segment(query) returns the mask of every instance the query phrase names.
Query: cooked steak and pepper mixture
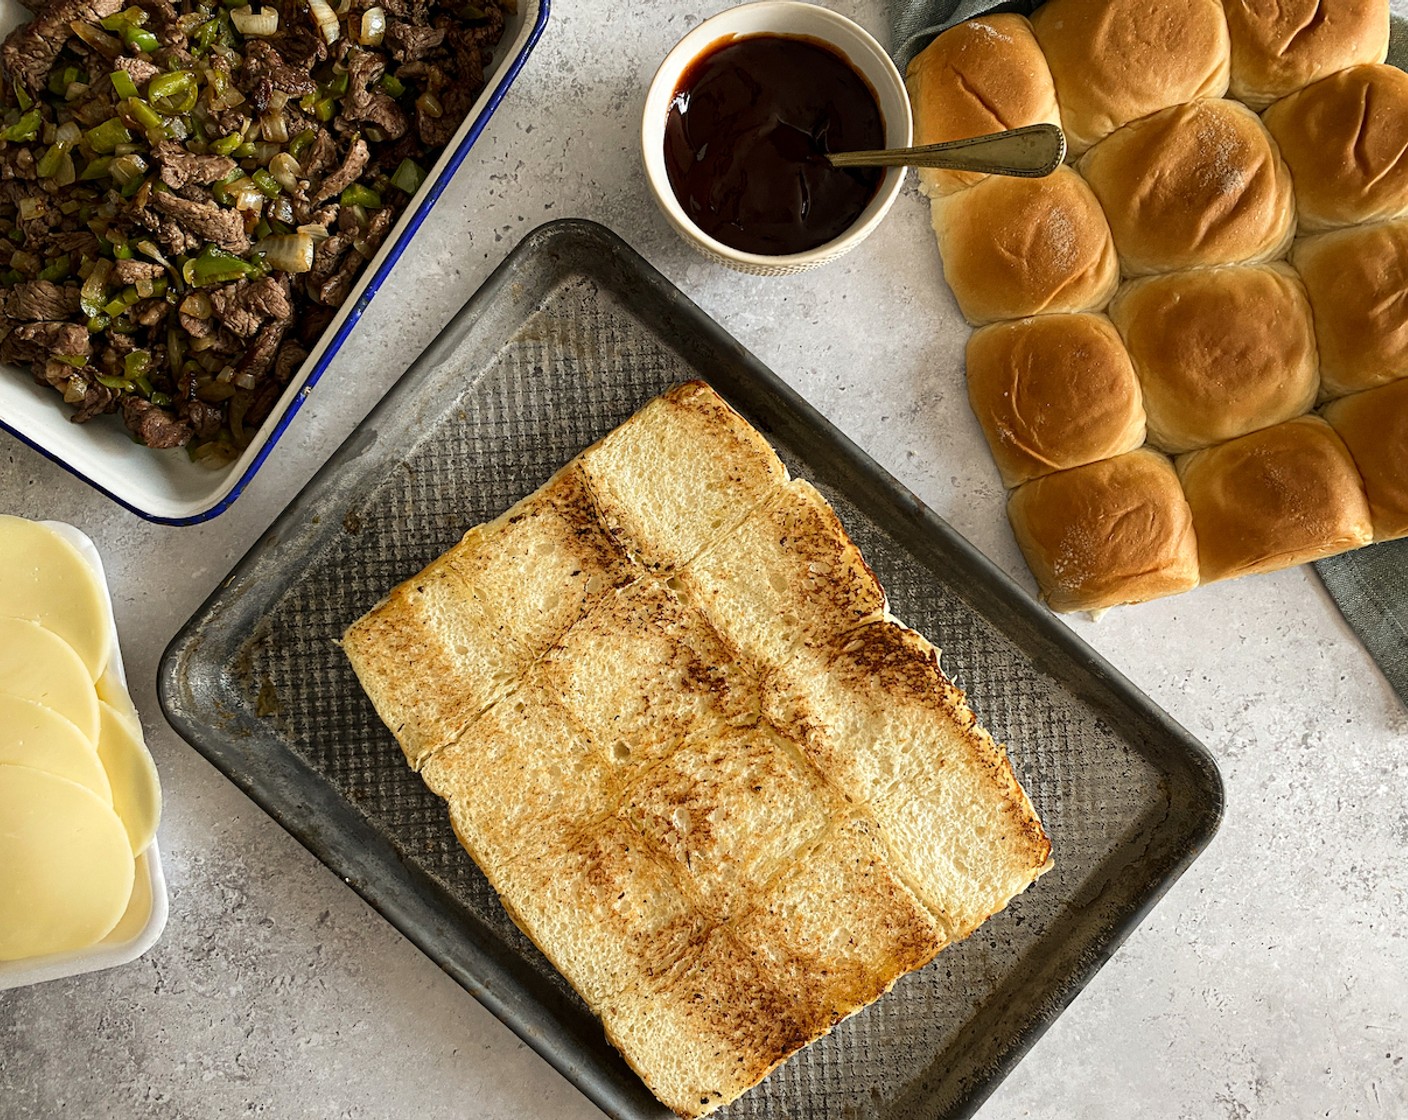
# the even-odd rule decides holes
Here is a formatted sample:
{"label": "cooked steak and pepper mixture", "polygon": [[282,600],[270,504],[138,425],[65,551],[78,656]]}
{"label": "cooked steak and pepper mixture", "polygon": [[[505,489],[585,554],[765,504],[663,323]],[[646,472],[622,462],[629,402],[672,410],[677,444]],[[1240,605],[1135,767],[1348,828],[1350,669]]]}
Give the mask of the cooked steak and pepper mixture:
{"label": "cooked steak and pepper mixture", "polygon": [[117,412],[139,442],[158,449],[185,446],[195,460],[218,465],[238,454],[265,418],[475,100],[513,0],[142,0],[42,0],[0,48],[0,360],[29,366],[36,380],[60,392],[78,422]]}

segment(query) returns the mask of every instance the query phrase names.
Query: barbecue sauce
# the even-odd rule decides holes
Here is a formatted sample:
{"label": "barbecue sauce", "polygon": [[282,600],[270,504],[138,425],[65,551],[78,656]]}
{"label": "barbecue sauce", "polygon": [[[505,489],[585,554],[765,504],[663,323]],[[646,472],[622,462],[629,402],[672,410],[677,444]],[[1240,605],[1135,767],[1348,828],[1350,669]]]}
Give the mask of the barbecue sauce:
{"label": "barbecue sauce", "polygon": [[835,169],[824,159],[826,153],[884,147],[885,127],[876,95],[868,83],[834,48],[811,38],[765,34],[730,39],[709,49],[685,70],[670,106],[665,133],[665,162],[672,189],[687,215],[705,234],[735,249],[756,254],[782,255],[808,251],[835,239],[853,225],[874,196],[885,173],[880,169]]}

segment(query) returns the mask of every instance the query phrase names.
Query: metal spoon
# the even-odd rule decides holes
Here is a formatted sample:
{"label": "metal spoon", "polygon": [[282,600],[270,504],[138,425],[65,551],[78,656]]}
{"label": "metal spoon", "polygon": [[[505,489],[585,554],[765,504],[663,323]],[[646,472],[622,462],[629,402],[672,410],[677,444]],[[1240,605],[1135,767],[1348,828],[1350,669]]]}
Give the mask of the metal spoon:
{"label": "metal spoon", "polygon": [[916,147],[827,154],[828,161],[835,167],[883,167],[910,166],[1034,178],[1048,176],[1062,163],[1066,153],[1066,140],[1061,129],[1049,122],[986,135]]}

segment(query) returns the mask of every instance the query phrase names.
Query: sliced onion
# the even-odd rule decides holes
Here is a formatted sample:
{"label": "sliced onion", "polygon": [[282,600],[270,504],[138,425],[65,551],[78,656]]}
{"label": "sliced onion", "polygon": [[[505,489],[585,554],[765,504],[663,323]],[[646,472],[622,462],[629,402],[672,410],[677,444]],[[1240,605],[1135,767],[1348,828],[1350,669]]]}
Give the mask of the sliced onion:
{"label": "sliced onion", "polygon": [[18,216],[21,221],[30,221],[40,216],[44,211],[43,199],[39,196],[29,196],[20,200],[18,206]]}
{"label": "sliced onion", "polygon": [[307,224],[297,227],[298,234],[305,234],[312,238],[315,244],[320,243],[328,239],[330,234],[326,226],[321,224]]}
{"label": "sliced onion", "polygon": [[272,109],[260,118],[261,135],[265,141],[283,144],[289,141],[289,133],[286,116],[282,111]]}
{"label": "sliced onion", "polygon": [[114,266],[112,262],[106,258],[99,258],[95,266],[83,285],[81,289],[81,298],[84,303],[98,303],[104,298],[108,278]]}
{"label": "sliced onion", "polygon": [[298,180],[302,173],[302,169],[296,158],[287,152],[279,152],[269,162],[268,169],[271,175],[283,189],[291,194],[297,193],[299,187]]}
{"label": "sliced onion", "polygon": [[378,46],[382,43],[386,29],[386,17],[384,9],[379,6],[375,6],[366,10],[362,15],[359,41],[365,45]]}
{"label": "sliced onion", "polygon": [[258,13],[250,6],[233,8],[230,12],[231,22],[242,35],[249,37],[271,36],[277,33],[279,25],[279,10],[271,4],[265,4]]}
{"label": "sliced onion", "polygon": [[55,133],[54,142],[69,146],[75,143],[80,139],[82,131],[77,123],[70,120],[58,126]]}
{"label": "sliced onion", "polygon": [[289,235],[273,235],[263,238],[258,244],[258,249],[264,256],[268,264],[276,269],[290,273],[303,273],[312,270],[314,257],[314,243],[311,236],[301,232]]}
{"label": "sliced onion", "polygon": [[271,217],[286,224],[291,224],[294,219],[292,200],[285,195],[281,195],[271,202]]}
{"label": "sliced onion", "polygon": [[257,213],[262,211],[265,196],[247,175],[232,183],[226,188],[235,208],[242,211],[253,211]]}
{"label": "sliced onion", "polygon": [[251,390],[255,388],[257,384],[257,379],[252,375],[246,372],[240,372],[233,376],[232,381],[238,388],[246,390]]}
{"label": "sliced onion", "polygon": [[330,45],[336,42],[340,36],[340,27],[337,15],[325,0],[309,0],[309,9],[319,30],[326,42]]}
{"label": "sliced onion", "polygon": [[180,305],[179,312],[200,319],[209,319],[214,309],[207,293],[197,290],[187,295]]}

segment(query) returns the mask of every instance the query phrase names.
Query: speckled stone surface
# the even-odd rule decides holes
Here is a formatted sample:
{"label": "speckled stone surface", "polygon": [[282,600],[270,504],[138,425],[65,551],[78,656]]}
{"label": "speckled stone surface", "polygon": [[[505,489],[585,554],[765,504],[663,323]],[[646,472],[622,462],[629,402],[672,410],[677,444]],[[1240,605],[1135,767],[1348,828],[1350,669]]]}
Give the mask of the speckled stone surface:
{"label": "speckled stone surface", "polygon": [[[1003,493],[963,394],[961,355],[966,332],[943,285],[923,202],[911,187],[878,233],[856,253],[823,270],[788,279],[745,278],[704,262],[675,238],[647,196],[637,153],[638,106],[652,68],[681,34],[718,6],[681,3],[632,8],[600,0],[562,2],[538,51],[432,217],[260,475],[230,512],[200,529],[161,529],[137,520],[12,439],[0,435],[0,511],[72,521],[96,539],[110,573],[128,670],[167,796],[161,839],[171,890],[171,921],[159,946],[123,969],[0,995],[0,1117],[374,1117],[587,1118],[601,1115],[176,736],[161,719],[152,684],[165,643],[279,511],[523,233],[549,218],[581,215],[610,225],[989,556],[1033,590],[1002,513]],[[980,1112],[983,1119],[1408,1117],[1408,718],[1307,568],[1236,583],[1070,625],[1213,749],[1228,783],[1228,814],[1220,836]],[[879,3],[837,4],[880,31]]]}

